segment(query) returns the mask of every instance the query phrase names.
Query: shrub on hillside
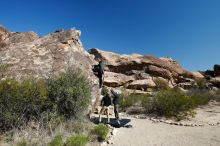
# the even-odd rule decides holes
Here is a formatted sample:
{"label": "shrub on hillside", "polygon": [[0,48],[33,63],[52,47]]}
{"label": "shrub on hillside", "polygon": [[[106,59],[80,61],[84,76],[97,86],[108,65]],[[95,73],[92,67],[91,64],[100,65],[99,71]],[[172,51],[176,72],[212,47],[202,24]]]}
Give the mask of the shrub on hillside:
{"label": "shrub on hillside", "polygon": [[49,146],[63,146],[63,140],[61,135],[58,135],[54,137],[48,145]]}
{"label": "shrub on hillside", "polygon": [[207,80],[202,78],[203,79],[196,79],[195,81],[195,85],[194,86],[201,89],[206,89],[207,87]]}
{"label": "shrub on hillside", "polygon": [[48,91],[49,99],[54,103],[54,109],[56,109],[57,110],[59,114],[63,115],[67,118],[73,118],[71,117],[77,118],[84,113],[88,107],[90,101],[91,91],[90,84],[85,76],[80,72],[79,71],[67,70],[67,72],[62,74],[59,76],[50,78],[48,84]]}
{"label": "shrub on hillside", "polygon": [[155,78],[157,79],[154,79],[154,83],[156,84],[156,88],[155,86],[156,90],[166,90],[170,89],[170,88],[167,81],[164,80],[159,78]]}
{"label": "shrub on hillside", "polygon": [[34,119],[38,119],[43,110],[46,106],[47,91],[45,82],[43,80],[39,80],[35,81],[31,80],[16,81],[15,79],[7,79],[5,80],[0,82],[0,130],[2,131],[7,130],[14,127],[18,127],[28,122],[29,120]]}
{"label": "shrub on hillside", "polygon": [[21,141],[17,142],[16,146],[28,146],[27,142],[23,139]]}
{"label": "shrub on hillside", "polygon": [[87,108],[90,101],[90,96],[91,92],[90,85],[88,81],[84,75],[79,72],[68,70],[67,72],[62,74],[59,76],[51,78],[47,80],[42,79],[36,80],[26,79],[22,79],[18,81],[14,79],[7,79],[0,81],[0,132],[8,130],[19,127],[26,124],[32,120],[36,122],[39,120],[43,121],[40,125],[47,126],[48,122],[53,125],[57,125],[61,121],[65,119],[78,118],[83,115]]}
{"label": "shrub on hillside", "polygon": [[194,101],[191,97],[186,95],[182,92],[179,90],[175,89],[172,89],[168,90],[162,90],[157,93],[156,96],[151,99],[148,99],[148,102],[145,102],[146,105],[145,106],[146,108],[148,113],[152,113],[160,116],[173,117],[186,116],[188,112],[192,110],[195,106],[195,102]]}
{"label": "shrub on hillside", "polygon": [[207,89],[197,88],[193,88],[187,92],[188,97],[189,96],[194,100],[196,105],[204,105],[208,104],[209,101],[213,99],[214,101],[216,98],[216,97],[215,93],[214,93]]}
{"label": "shrub on hillside", "polygon": [[123,96],[121,101],[120,102],[120,108],[124,111],[128,108],[132,106],[139,105],[141,105],[145,100],[146,102],[146,97],[147,99],[149,95],[145,94],[142,94],[132,93],[126,96]]}
{"label": "shrub on hillside", "polygon": [[70,137],[69,137],[66,142],[65,146],[84,146],[88,143],[89,139],[87,136],[83,135],[74,135]]}
{"label": "shrub on hillside", "polygon": [[106,138],[109,132],[109,128],[105,125],[104,124],[100,124],[96,126],[95,125],[93,132],[98,138],[99,141],[104,141]]}

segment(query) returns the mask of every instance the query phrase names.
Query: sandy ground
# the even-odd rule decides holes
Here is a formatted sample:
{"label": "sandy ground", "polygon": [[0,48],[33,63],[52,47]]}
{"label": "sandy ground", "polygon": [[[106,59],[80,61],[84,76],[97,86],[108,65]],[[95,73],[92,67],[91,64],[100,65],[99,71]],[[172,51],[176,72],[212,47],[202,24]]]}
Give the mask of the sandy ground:
{"label": "sandy ground", "polygon": [[220,122],[220,108],[219,104],[212,103],[204,107],[196,109],[197,115],[189,121],[180,121],[186,123],[201,123],[206,125],[198,127],[188,127],[168,124],[159,122],[160,123],[155,123],[148,119],[142,119],[130,118],[131,120],[130,124],[134,127],[132,128],[117,128],[115,134],[110,141],[114,144],[108,144],[114,146],[220,146],[220,125],[211,126],[207,124],[213,123]]}
{"label": "sandy ground", "polygon": [[132,128],[123,128],[117,129],[116,135],[112,138],[112,142],[113,142],[112,146],[220,146],[220,125],[214,126],[192,127],[186,127],[166,124],[164,123],[153,123],[152,121],[145,119],[131,119],[131,123],[130,124],[134,127]]}

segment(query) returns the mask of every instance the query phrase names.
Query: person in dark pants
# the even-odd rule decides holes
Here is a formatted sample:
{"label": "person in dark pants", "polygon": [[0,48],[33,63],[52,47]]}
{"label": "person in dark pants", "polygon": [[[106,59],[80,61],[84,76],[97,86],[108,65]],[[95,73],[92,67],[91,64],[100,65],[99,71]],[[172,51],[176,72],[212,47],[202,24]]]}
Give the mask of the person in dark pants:
{"label": "person in dark pants", "polygon": [[102,60],[100,60],[98,65],[99,67],[98,78],[99,76],[99,81],[100,89],[102,87],[104,79],[104,64]]}
{"label": "person in dark pants", "polygon": [[109,95],[108,89],[104,87],[102,90],[102,94],[104,95],[101,101],[101,109],[99,113],[99,122],[101,122],[101,115],[104,110],[107,110],[107,117],[108,123],[110,123],[109,114],[109,107],[112,103],[111,98]]}
{"label": "person in dark pants", "polygon": [[119,94],[117,94],[112,88],[111,90],[112,95],[113,93],[113,97],[114,111],[115,117],[117,121],[118,124],[120,124],[119,119],[119,103],[120,99],[119,98]]}

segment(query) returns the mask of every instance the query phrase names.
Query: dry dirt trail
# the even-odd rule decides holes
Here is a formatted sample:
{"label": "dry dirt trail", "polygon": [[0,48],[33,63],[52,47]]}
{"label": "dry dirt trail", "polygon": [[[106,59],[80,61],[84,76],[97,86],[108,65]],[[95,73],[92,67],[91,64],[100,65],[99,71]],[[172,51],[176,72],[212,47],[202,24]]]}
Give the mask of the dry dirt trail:
{"label": "dry dirt trail", "polygon": [[117,129],[117,131],[115,135],[112,139],[113,144],[109,145],[116,146],[220,146],[220,125],[212,126],[192,127],[188,127],[172,125],[167,124],[163,123],[154,123],[151,121],[147,119],[131,119],[131,123],[133,127],[134,128],[123,128]]}
{"label": "dry dirt trail", "polygon": [[220,146],[220,124],[216,124],[215,126],[208,125],[214,123],[219,123],[220,119],[220,105],[212,104],[205,107],[197,109],[197,115],[190,121],[181,121],[184,123],[201,123],[205,125],[203,126],[190,127],[186,126],[172,125],[160,122],[156,123],[148,119],[144,119],[130,118],[131,120],[130,124],[134,127],[132,128],[117,128],[115,133],[111,140],[112,144],[108,145],[115,146]]}

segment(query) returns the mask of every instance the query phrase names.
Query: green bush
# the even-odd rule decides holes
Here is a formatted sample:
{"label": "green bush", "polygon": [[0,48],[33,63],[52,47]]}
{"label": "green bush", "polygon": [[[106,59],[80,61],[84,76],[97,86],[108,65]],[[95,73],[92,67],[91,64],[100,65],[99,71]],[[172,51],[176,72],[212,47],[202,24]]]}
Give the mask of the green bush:
{"label": "green bush", "polygon": [[62,74],[59,76],[51,78],[47,80],[43,79],[36,80],[26,79],[22,79],[18,81],[14,79],[7,79],[0,81],[0,132],[1,132],[22,126],[26,124],[31,120],[36,121],[40,119],[44,121],[43,126],[46,126],[49,121],[55,122],[56,123],[62,119],[79,118],[82,114],[83,116],[90,102],[90,98],[91,90],[90,85],[87,79],[80,71],[76,72],[77,71],[68,70],[67,72]]}
{"label": "green bush", "polygon": [[168,84],[169,83],[164,80],[159,78],[155,78],[157,79],[154,79],[154,81],[156,85],[155,89],[158,90],[169,90],[170,88]]}
{"label": "green bush", "polygon": [[48,90],[49,98],[54,104],[55,102],[55,107],[53,108],[57,109],[58,113],[65,116],[67,118],[73,118],[71,117],[77,118],[82,115],[84,111],[86,111],[90,102],[91,90],[90,84],[85,76],[80,72],[79,71],[67,70],[67,72],[62,74],[58,77],[53,77],[49,79],[48,86]]}
{"label": "green bush", "polygon": [[63,146],[63,142],[62,137],[61,135],[57,135],[57,137],[56,135],[48,145],[49,146]]}
{"label": "green bush", "polygon": [[98,138],[99,141],[104,141],[106,138],[109,132],[109,128],[105,125],[104,124],[100,124],[96,126],[95,125],[93,132]]}
{"label": "green bush", "polygon": [[203,79],[196,79],[195,81],[195,85],[193,85],[201,89],[205,89],[207,87],[206,83],[207,85],[207,80],[202,78]]}
{"label": "green bush", "polygon": [[89,140],[87,136],[83,135],[73,135],[72,137],[68,138],[65,145],[68,146],[85,146],[88,142]]}
{"label": "green bush", "polygon": [[175,89],[171,89],[169,90],[165,90],[159,91],[156,95],[156,96],[151,99],[147,99],[149,100],[143,105],[146,107],[148,113],[153,113],[160,116],[173,117],[186,116],[188,112],[195,108],[195,103],[193,99],[189,96],[185,95],[184,93],[179,90]]}
{"label": "green bush", "polygon": [[205,105],[209,103],[209,101],[213,99],[214,101],[216,97],[215,94],[206,89],[202,88],[204,89],[200,88],[194,88],[190,90],[187,92],[187,95],[191,97],[194,101],[196,105]]}
{"label": "green bush", "polygon": [[16,146],[28,146],[27,142],[23,139],[17,143]]}
{"label": "green bush", "polygon": [[143,102],[147,99],[144,98],[148,98],[149,95],[145,94],[142,94],[132,93],[126,96],[122,96],[122,98],[120,102],[120,108],[124,111],[128,108],[132,106],[139,105],[143,104],[141,103]]}
{"label": "green bush", "polygon": [[7,79],[5,80],[0,82],[0,131],[2,131],[10,129],[14,127],[18,127],[24,124],[30,120],[33,119],[38,119],[41,113],[46,106],[46,102],[47,94],[46,86],[44,81],[40,80],[35,81],[31,80],[16,81],[15,79]]}

